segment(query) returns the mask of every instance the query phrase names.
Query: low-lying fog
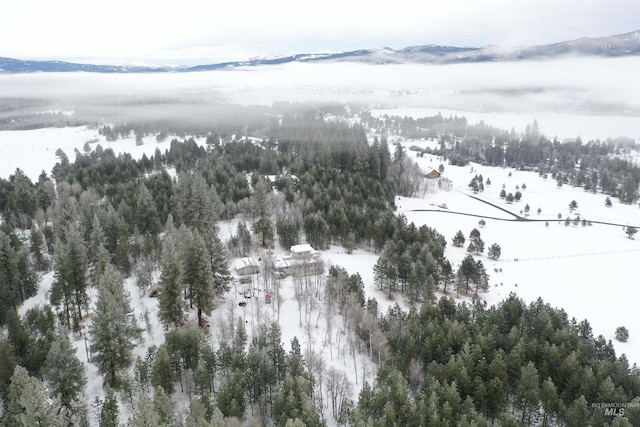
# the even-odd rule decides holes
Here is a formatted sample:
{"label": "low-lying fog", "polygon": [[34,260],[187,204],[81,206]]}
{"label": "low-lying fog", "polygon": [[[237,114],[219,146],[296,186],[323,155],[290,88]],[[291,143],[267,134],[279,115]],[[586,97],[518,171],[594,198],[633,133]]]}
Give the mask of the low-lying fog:
{"label": "low-lying fog", "polygon": [[[616,136],[640,137],[640,59],[635,57],[619,58],[569,58],[552,60],[441,65],[404,64],[400,65],[374,65],[351,63],[293,63],[284,65],[240,68],[198,73],[108,74],[79,73],[0,75],[0,119],[38,108],[72,110],[76,117],[98,117],[106,121],[172,118],[209,120],[222,113],[221,104],[270,105],[276,101],[336,101],[350,103],[363,103],[405,115],[432,115],[436,113],[466,115],[471,123],[482,120],[491,125],[520,131],[536,118],[543,133],[564,138],[580,135],[583,140]],[[15,100],[24,98],[38,100],[38,107],[30,105],[19,107]],[[12,98],[14,107],[1,104],[3,99]]]}

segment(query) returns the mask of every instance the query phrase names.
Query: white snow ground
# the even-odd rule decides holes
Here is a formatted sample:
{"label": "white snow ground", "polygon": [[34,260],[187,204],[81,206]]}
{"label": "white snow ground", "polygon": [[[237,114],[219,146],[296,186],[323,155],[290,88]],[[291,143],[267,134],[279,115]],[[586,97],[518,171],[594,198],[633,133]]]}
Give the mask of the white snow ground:
{"label": "white snow ground", "polygon": [[[448,241],[446,255],[455,266],[466,254],[465,249],[452,247],[450,243],[455,232],[460,229],[467,237],[472,228],[479,228],[486,247],[495,242],[502,247],[502,257],[497,261],[481,257],[490,274],[491,292],[482,295],[489,305],[497,303],[513,291],[529,303],[540,297],[553,306],[564,308],[570,317],[590,320],[594,335],[601,334],[614,342],[617,354],[625,353],[631,363],[640,363],[640,319],[636,313],[640,298],[639,275],[635,263],[639,258],[640,240],[629,240],[619,226],[595,224],[585,227],[552,223],[508,221],[511,215],[467,196],[467,184],[476,173],[493,182],[476,196],[517,213],[528,203],[531,208],[531,219],[557,219],[558,214],[569,215],[569,202],[576,200],[581,217],[594,221],[604,221],[640,226],[640,210],[637,205],[621,205],[614,198],[611,209],[604,206],[605,195],[588,193],[566,185],[559,189],[553,180],[543,180],[535,173],[474,165],[457,167],[446,164],[443,176],[453,181],[452,191],[435,191],[418,198],[398,198],[396,204],[399,212],[418,225],[425,224],[440,231]],[[103,148],[111,147],[116,152],[130,152],[134,158],[152,154],[157,146],[164,151],[169,141],[158,144],[152,137],[145,138],[143,145],[137,147],[133,138],[108,143],[92,129],[79,127],[30,131],[0,132],[0,176],[7,177],[19,166],[34,181],[43,169],[49,172],[56,161],[55,150],[62,147],[72,161],[74,148],[81,150],[86,140],[98,137]],[[310,314],[312,328],[300,327],[298,307],[293,290],[293,278],[286,278],[280,283],[283,300],[279,318],[284,346],[289,351],[290,339],[297,335],[304,352],[310,349],[324,357],[326,366],[344,370],[351,382],[355,399],[365,377],[370,382],[375,374],[375,365],[362,354],[352,357],[346,335],[341,334],[342,322],[340,316],[333,318],[331,334],[326,317],[317,313],[327,309],[318,303]],[[218,335],[218,326],[229,319],[230,313],[245,320],[249,334],[263,320],[278,319],[274,304],[264,305],[264,290],[258,291],[245,308],[237,306],[241,296],[233,285],[210,318],[214,342]],[[321,254],[327,262],[344,266],[349,273],[360,273],[364,281],[367,295],[377,297],[381,313],[397,301],[389,301],[373,284],[373,267],[378,257],[361,249],[347,255],[342,248],[332,247]],[[146,332],[136,354],[144,356],[149,345],[160,345],[163,339],[161,325],[157,318],[157,303],[155,299],[139,296],[132,279],[127,279],[127,285],[142,328],[146,328],[142,313],[148,309],[152,333]],[[88,383],[85,396],[90,409],[96,398],[104,398],[101,379],[93,365],[87,364]],[[23,305],[21,311],[45,303],[53,275],[43,276],[39,293]],[[527,185],[521,201],[508,205],[498,197],[503,183],[507,192],[515,192],[515,186]],[[439,166],[440,159],[426,155],[416,160],[426,172]],[[630,338],[626,344],[614,340],[615,328],[623,324],[630,330]],[[235,230],[236,222],[220,223],[220,236],[224,241]],[[83,336],[75,336],[75,342],[80,360],[87,361]],[[182,411],[186,410],[186,397],[178,395],[175,399]],[[130,408],[123,404],[121,408],[121,422],[130,415]],[[486,227],[480,228],[478,224],[480,217],[486,217]],[[478,217],[455,214],[455,211],[479,215]],[[331,423],[329,410],[325,408],[325,419]],[[441,203],[448,204],[448,210],[436,208]],[[416,209],[436,209],[440,212],[423,212]],[[420,142],[405,141],[407,147]],[[489,215],[506,220],[488,219]],[[404,307],[401,296],[396,300]]]}
{"label": "white snow ground", "polygon": [[[502,253],[499,261],[492,261],[485,255],[480,257],[490,274],[491,291],[483,296],[489,305],[497,303],[513,291],[529,303],[540,297],[553,306],[565,309],[569,316],[579,320],[588,319],[596,336],[600,334],[613,341],[617,354],[625,353],[631,363],[640,363],[640,319],[637,314],[640,297],[640,275],[635,265],[640,256],[640,241],[629,239],[620,226],[593,223],[597,221],[640,227],[640,210],[638,205],[625,205],[612,198],[613,207],[605,207],[606,194],[594,194],[569,185],[558,188],[554,179],[543,180],[537,173],[482,166],[473,163],[462,168],[445,164],[444,176],[452,180],[455,187],[449,192],[437,192],[418,199],[398,198],[396,204],[400,212],[417,225],[425,224],[438,230],[449,240],[446,255],[456,266],[467,254],[466,249],[453,247],[450,240],[459,229],[467,236],[474,227],[479,229],[486,248],[493,243],[501,245]],[[483,229],[478,224],[480,217],[457,215],[453,211],[470,212],[478,202],[468,197],[469,191],[468,184],[477,173],[485,179],[490,178],[492,184],[474,196],[494,203],[519,215],[527,203],[530,207],[530,220],[550,220],[548,228],[544,222],[527,222],[503,221],[485,218],[486,225]],[[569,226],[556,222],[558,214],[574,218],[578,212],[580,217],[592,221],[591,226]],[[515,187],[519,186],[522,197],[521,201],[509,204],[498,197],[504,183],[506,193],[517,191]],[[426,155],[415,159],[426,172],[441,164],[438,158]],[[615,340],[615,328],[624,325],[631,331],[628,342],[622,343]],[[444,202],[448,204],[448,212],[421,212],[415,210],[433,208],[432,201],[438,204]],[[486,204],[484,210],[477,210],[478,214],[501,218],[505,213],[493,207],[493,212],[485,210],[490,207]],[[568,206],[573,199],[578,203],[578,209],[571,214]],[[407,147],[416,142],[405,142]],[[412,157],[416,152],[407,151]]]}

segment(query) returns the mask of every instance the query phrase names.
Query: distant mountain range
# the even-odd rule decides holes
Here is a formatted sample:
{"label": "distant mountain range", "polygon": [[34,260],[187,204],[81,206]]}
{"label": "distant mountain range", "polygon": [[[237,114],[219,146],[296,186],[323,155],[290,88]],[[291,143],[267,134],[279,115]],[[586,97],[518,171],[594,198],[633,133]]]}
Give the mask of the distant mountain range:
{"label": "distant mountain range", "polygon": [[514,61],[532,59],[542,59],[573,55],[611,57],[640,55],[640,29],[629,33],[599,38],[584,38],[545,45],[524,47],[508,47],[488,46],[480,48],[430,45],[414,46],[398,50],[388,48],[366,49],[335,53],[296,54],[287,56],[253,58],[245,61],[226,62],[193,66],[189,67],[102,65],[85,64],[60,61],[29,61],[0,57],[0,73],[63,72],[126,73],[189,72],[228,69],[239,67],[283,64],[294,62],[353,62],[377,64],[421,63],[438,64],[507,61]]}

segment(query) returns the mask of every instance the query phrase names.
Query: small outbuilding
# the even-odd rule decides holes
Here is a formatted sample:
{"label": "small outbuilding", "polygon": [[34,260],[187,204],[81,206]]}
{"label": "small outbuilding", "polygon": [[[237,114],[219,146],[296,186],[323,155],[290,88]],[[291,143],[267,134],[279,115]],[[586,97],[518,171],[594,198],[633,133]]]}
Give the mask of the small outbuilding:
{"label": "small outbuilding", "polygon": [[316,255],[316,252],[310,244],[298,244],[300,245],[295,245],[290,247],[291,256],[296,257],[301,257],[312,256]]}
{"label": "small outbuilding", "polygon": [[234,266],[236,273],[240,276],[244,276],[258,273],[260,270],[260,266],[258,262],[255,258],[246,257],[242,258],[235,259]]}
{"label": "small outbuilding", "polygon": [[432,171],[425,175],[427,178],[432,179],[438,178],[442,175],[437,170],[433,169]]}

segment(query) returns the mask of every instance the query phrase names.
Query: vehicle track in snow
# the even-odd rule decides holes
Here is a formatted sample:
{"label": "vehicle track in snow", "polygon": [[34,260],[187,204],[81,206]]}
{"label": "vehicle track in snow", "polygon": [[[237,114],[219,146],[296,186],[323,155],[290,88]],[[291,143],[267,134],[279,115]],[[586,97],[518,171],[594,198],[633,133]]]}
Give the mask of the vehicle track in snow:
{"label": "vehicle track in snow", "polygon": [[[409,212],[436,212],[453,214],[501,221],[518,222],[555,222],[564,223],[566,219],[535,219],[524,217],[494,203],[473,195],[461,191],[459,191],[467,196],[508,214],[514,218],[503,218],[457,211],[441,209],[416,209],[406,210]],[[597,224],[622,227],[632,226],[640,229],[640,225],[634,225],[603,221],[589,220],[585,217],[581,217],[580,220],[585,219],[592,224]]]}

